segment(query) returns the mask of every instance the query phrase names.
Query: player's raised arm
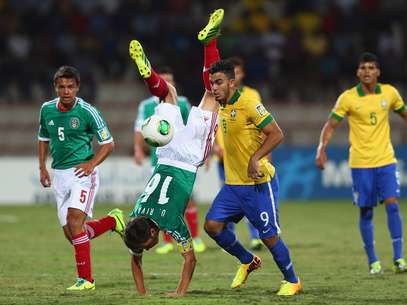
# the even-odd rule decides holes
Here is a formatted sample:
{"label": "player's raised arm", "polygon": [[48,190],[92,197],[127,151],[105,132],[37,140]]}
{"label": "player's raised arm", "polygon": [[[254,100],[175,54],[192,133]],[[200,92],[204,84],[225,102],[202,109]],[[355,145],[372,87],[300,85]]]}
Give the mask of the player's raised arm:
{"label": "player's raised arm", "polygon": [[318,145],[315,162],[316,162],[317,167],[323,170],[325,166],[326,160],[327,162],[326,148],[332,135],[334,130],[339,123],[340,121],[332,117],[326,121],[326,122],[321,132],[319,145]]}

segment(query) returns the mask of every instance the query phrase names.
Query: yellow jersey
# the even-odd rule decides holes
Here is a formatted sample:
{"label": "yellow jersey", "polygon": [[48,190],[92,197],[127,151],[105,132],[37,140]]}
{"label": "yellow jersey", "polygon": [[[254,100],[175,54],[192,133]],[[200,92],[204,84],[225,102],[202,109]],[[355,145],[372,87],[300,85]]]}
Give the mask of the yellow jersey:
{"label": "yellow jersey", "polygon": [[349,166],[352,168],[371,168],[384,166],[396,162],[396,160],[391,142],[389,120],[389,111],[403,112],[405,108],[404,102],[398,92],[393,86],[386,84],[377,84],[375,90],[375,94],[365,95],[360,84],[342,93],[339,97],[331,113],[331,117],[335,118],[339,122],[346,116],[348,117],[349,127],[349,140],[350,144],[349,157]]}
{"label": "yellow jersey", "polygon": [[259,161],[260,170],[265,176],[257,180],[248,177],[247,172],[250,157],[259,149],[263,142],[262,133],[262,129],[273,120],[272,116],[265,108],[261,102],[259,94],[256,90],[248,90],[244,87],[237,90],[225,106],[221,106],[219,110],[218,123],[218,132],[222,133],[224,144],[224,153],[225,183],[233,185],[253,185],[263,183],[271,180],[275,173],[275,169],[268,160],[266,156]]}

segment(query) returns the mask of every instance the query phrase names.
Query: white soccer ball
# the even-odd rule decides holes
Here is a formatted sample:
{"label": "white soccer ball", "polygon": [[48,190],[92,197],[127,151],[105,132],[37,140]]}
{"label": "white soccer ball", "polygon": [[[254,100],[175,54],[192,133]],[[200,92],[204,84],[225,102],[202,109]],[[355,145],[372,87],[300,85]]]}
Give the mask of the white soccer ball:
{"label": "white soccer ball", "polygon": [[169,143],[172,139],[174,134],[174,130],[173,126],[171,126],[170,122],[164,119],[158,115],[153,115],[146,119],[143,123],[141,130],[145,142],[152,146],[157,147],[163,146]]}

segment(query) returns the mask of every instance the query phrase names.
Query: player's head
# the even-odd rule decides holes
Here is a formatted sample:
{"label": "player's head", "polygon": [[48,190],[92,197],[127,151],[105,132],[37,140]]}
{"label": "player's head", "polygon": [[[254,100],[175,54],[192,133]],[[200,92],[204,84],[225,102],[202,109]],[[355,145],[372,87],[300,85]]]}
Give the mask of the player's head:
{"label": "player's head", "polygon": [[209,77],[212,89],[212,93],[214,94],[216,101],[222,104],[226,104],[227,100],[234,94],[236,90],[235,77],[234,67],[232,63],[228,60],[220,60],[212,65],[209,70]]}
{"label": "player's head", "polygon": [[174,86],[175,86],[175,80],[173,72],[171,68],[167,66],[163,66],[155,69],[158,74],[167,82]]}
{"label": "player's head", "polygon": [[56,92],[62,103],[71,103],[75,98],[80,86],[80,75],[79,71],[75,68],[71,66],[61,66],[54,75],[54,87]]}
{"label": "player's head", "polygon": [[366,52],[362,53],[360,57],[358,62],[357,77],[358,77],[360,82],[367,85],[376,83],[380,74],[380,67],[378,59],[376,55],[372,53]]}
{"label": "player's head", "polygon": [[245,65],[243,59],[237,56],[227,59],[233,64],[234,68],[235,76],[235,82],[237,87],[240,87],[242,83],[245,76]]}
{"label": "player's head", "polygon": [[137,217],[130,221],[126,226],[124,236],[124,241],[127,246],[132,252],[137,253],[142,253],[143,249],[148,250],[158,243],[159,234],[159,230],[152,220],[144,217]]}

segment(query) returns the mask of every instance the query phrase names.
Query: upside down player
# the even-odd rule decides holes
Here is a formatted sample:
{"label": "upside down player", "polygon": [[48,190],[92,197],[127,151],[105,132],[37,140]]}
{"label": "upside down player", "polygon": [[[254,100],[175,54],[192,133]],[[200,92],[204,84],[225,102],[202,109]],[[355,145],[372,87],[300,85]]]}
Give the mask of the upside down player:
{"label": "upside down player", "polygon": [[[219,112],[219,130],[224,136],[224,150],[225,184],[219,192],[206,216],[205,227],[206,232],[226,251],[240,260],[241,264],[236,275],[231,284],[231,288],[240,287],[246,280],[250,272],[260,267],[261,263],[260,258],[247,251],[240,243],[233,232],[227,229],[226,224],[230,221],[239,221],[244,215],[256,227],[263,242],[270,251],[284,277],[277,295],[291,296],[300,292],[301,284],[294,271],[288,249],[280,237],[280,229],[278,219],[278,181],[275,169],[268,160],[267,156],[283,140],[283,135],[277,123],[255,95],[242,96],[235,83],[234,67],[231,62],[219,60],[219,52],[217,48],[217,38],[220,33],[220,24],[223,18],[223,10],[217,10],[212,14],[210,22],[198,35],[198,39],[204,43],[206,56],[205,65],[208,70],[209,75],[205,81],[206,91],[211,90],[221,106]],[[265,137],[263,141],[262,132]]]}
{"label": "upside down player", "polygon": [[[184,126],[179,107],[176,105],[177,95],[175,88],[170,84],[164,81],[151,67],[139,42],[133,39],[130,43],[130,55],[138,67],[139,71],[152,95],[156,96],[164,102],[156,107],[155,113],[169,121],[174,130],[174,136],[170,143],[157,149],[158,161],[153,173],[146,186],[144,191],[138,199],[131,214],[132,219],[125,228],[124,240],[132,255],[131,261],[132,271],[137,291],[142,295],[146,294],[142,266],[142,253],[144,249],[148,250],[157,244],[160,230],[168,232],[177,241],[179,250],[184,259],[180,280],[175,292],[168,294],[172,296],[181,296],[185,294],[192,278],[196,263],[192,239],[184,220],[184,213],[193,188],[198,167],[203,164],[211,149],[217,122],[217,111],[219,106],[210,92],[205,92],[199,107],[192,107],[187,124]],[[158,82],[159,86],[155,87]]]}

